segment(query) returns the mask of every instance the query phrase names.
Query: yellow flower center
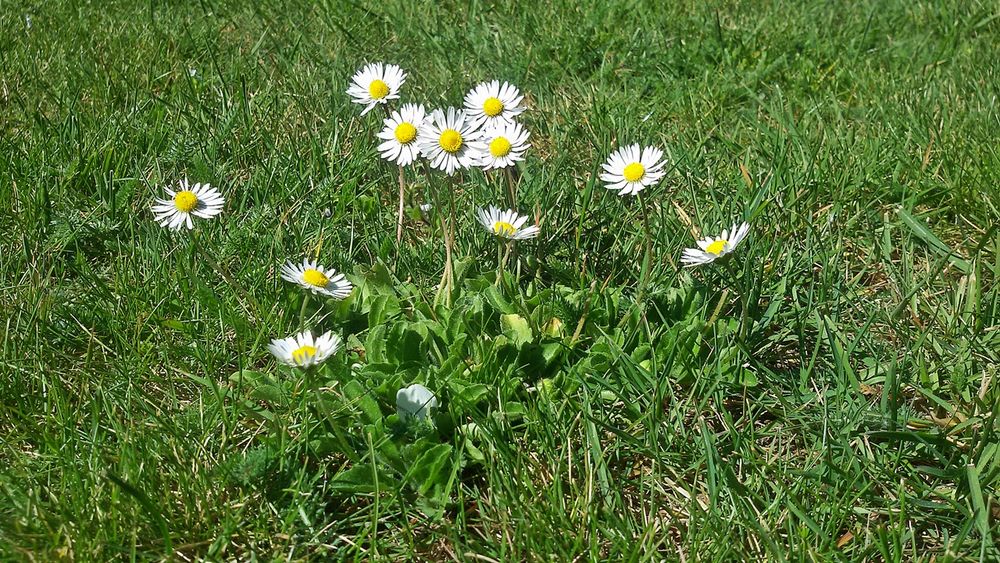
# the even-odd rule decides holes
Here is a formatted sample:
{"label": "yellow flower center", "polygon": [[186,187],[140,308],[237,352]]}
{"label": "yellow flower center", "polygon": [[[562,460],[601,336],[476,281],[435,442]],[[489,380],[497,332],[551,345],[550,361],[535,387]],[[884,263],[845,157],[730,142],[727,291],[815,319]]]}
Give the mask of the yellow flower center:
{"label": "yellow flower center", "polygon": [[195,209],[198,204],[198,197],[191,191],[185,190],[177,193],[174,197],[174,203],[176,208],[180,211],[188,213]]}
{"label": "yellow flower center", "polygon": [[380,100],[389,95],[389,85],[377,78],[368,85],[368,95],[372,97],[373,100]]}
{"label": "yellow flower center", "polygon": [[305,282],[313,286],[322,288],[328,285],[330,280],[325,274],[315,269],[306,269],[303,274],[303,278]]}
{"label": "yellow flower center", "polygon": [[402,122],[395,128],[394,133],[395,137],[400,144],[408,144],[415,139],[417,132],[416,128],[410,123]]}
{"label": "yellow flower center", "polygon": [[490,117],[494,117],[500,114],[504,109],[504,105],[502,101],[496,97],[488,97],[483,104],[483,109],[486,115]]}
{"label": "yellow flower center", "polygon": [[507,222],[503,221],[496,221],[493,226],[493,230],[496,235],[503,235],[510,236],[514,235],[516,231],[515,227],[511,224]]}
{"label": "yellow flower center", "polygon": [[718,256],[722,253],[728,241],[720,239],[713,242],[706,247],[705,251],[711,254]]}
{"label": "yellow flower center", "polygon": [[369,86],[369,93],[371,98],[376,100],[384,98],[389,94],[389,87],[384,81],[377,79],[371,82]]}
{"label": "yellow flower center", "polygon": [[439,143],[440,147],[447,152],[452,153],[458,152],[461,148],[463,144],[463,140],[461,134],[457,131],[453,129],[446,129],[440,134]]}
{"label": "yellow flower center", "polygon": [[645,174],[645,168],[640,162],[634,162],[625,166],[623,173],[624,178],[629,182],[635,182],[641,180]]}
{"label": "yellow flower center", "polygon": [[490,152],[493,156],[498,158],[507,156],[510,152],[512,147],[510,141],[503,137],[498,137],[490,143],[489,148]]}
{"label": "yellow flower center", "polygon": [[298,364],[304,364],[306,361],[315,357],[317,352],[317,348],[309,345],[304,345],[292,352],[292,359]]}

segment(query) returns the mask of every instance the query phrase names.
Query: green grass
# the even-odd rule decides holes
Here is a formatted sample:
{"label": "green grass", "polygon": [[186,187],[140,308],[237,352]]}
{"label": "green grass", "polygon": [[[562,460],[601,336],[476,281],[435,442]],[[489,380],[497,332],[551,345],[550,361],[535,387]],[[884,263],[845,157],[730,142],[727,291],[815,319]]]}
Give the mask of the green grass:
{"label": "green grass", "polygon": [[[1000,466],[997,411],[1000,356],[1000,110],[1000,10],[991,2],[543,2],[169,2],[0,2],[0,273],[0,332],[0,558],[7,560],[229,559],[522,560],[997,560]],[[451,308],[431,306],[445,258],[440,236],[413,212],[445,183],[411,175],[410,221],[398,258],[395,243],[395,171],[374,156],[376,112],[363,119],[344,93],[353,71],[374,59],[398,63],[409,72],[402,98],[435,106],[455,105],[481,79],[509,79],[527,93],[533,146],[521,171],[520,208],[542,216],[542,237],[520,246],[521,268],[495,286],[496,248],[471,215],[474,206],[502,202],[502,192],[474,172],[457,188],[459,279]],[[300,329],[303,297],[275,272],[282,261],[318,252],[324,264],[349,272],[358,288],[346,302],[307,302],[305,323],[343,335],[347,347],[312,378],[276,366],[265,344]],[[660,145],[669,156],[669,175],[646,193],[654,239],[649,289],[636,303],[644,246],[639,200],[619,197],[594,182],[596,168],[615,146],[635,142]],[[228,199],[224,214],[191,233],[171,235],[153,222],[149,207],[162,187],[184,176],[218,186]],[[692,227],[712,234],[742,217],[755,227],[727,277],[722,269],[679,270],[680,249],[693,244]],[[425,383],[443,402],[433,428],[402,427],[395,416],[395,391],[412,382]]]}

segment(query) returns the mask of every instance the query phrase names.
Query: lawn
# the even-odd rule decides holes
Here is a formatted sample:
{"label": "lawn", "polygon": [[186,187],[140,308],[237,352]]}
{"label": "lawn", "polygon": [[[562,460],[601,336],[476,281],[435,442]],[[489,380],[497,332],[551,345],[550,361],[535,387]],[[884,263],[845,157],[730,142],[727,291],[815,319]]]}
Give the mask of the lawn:
{"label": "lawn", "polygon": [[[512,2],[206,0],[161,2],[0,0],[0,334],[0,560],[61,560],[862,561],[999,560],[1000,398],[1000,5],[980,1]],[[376,151],[385,108],[415,101],[430,108],[460,107],[469,89],[493,79],[519,87],[531,146],[511,174],[470,169],[451,176],[422,164],[406,167],[402,241],[397,245],[398,167]],[[157,225],[151,208],[183,179],[213,185],[226,200],[220,215],[175,232]],[[635,143],[663,149],[664,176],[635,197],[604,188],[601,165],[614,150]],[[382,60],[408,73],[398,99],[365,115],[346,93],[355,71]],[[343,341],[329,360],[309,369],[281,365],[267,345],[302,330],[331,331]],[[345,274],[354,288],[344,300],[312,294],[281,278],[281,265],[309,258]],[[516,186],[516,207],[540,233],[509,244],[478,224],[476,208],[509,205],[509,181]],[[684,268],[682,251],[745,220],[748,238],[712,264]],[[439,405],[423,418],[397,411],[397,391],[416,382],[431,390]],[[442,288],[449,246],[453,284]]]}

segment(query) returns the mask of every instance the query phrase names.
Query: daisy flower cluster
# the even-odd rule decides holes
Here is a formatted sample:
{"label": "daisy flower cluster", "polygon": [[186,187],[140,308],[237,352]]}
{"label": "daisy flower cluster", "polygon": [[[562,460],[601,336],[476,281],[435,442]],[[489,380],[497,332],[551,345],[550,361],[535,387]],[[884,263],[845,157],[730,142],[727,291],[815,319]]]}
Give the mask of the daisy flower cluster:
{"label": "daisy flower cluster", "polygon": [[[386,105],[386,116],[382,122],[382,128],[376,135],[380,141],[376,149],[382,158],[401,167],[410,167],[422,162],[431,169],[440,171],[449,176],[468,169],[496,170],[511,168],[523,161],[530,144],[530,132],[516,119],[525,111],[524,96],[516,86],[505,81],[494,80],[477,84],[465,95],[462,106],[428,109],[421,103],[407,103],[394,110]],[[347,93],[355,103],[364,106],[362,116],[378,105],[399,98],[399,88],[406,80],[406,74],[398,65],[374,63],[362,67],[352,78]],[[523,227],[526,220],[507,223],[513,226],[505,230],[497,230],[494,224],[485,225],[490,232],[505,239],[522,240],[538,235],[538,226]],[[502,211],[509,215],[517,215],[513,209]],[[477,215],[484,213],[484,209],[477,209]]]}
{"label": "daisy flower cluster", "polygon": [[[525,111],[523,94],[514,84],[495,80],[477,84],[465,95],[462,108],[451,107],[428,110],[420,103],[408,103],[397,109],[387,111],[382,130],[376,134],[380,140],[377,149],[381,157],[402,167],[412,166],[422,161],[431,168],[451,176],[462,170],[478,168],[486,171],[511,168],[524,159],[529,143],[530,133],[517,119]],[[664,153],[659,147],[635,143],[616,148],[602,165],[599,177],[606,187],[622,196],[639,196],[642,191],[658,185],[666,175]],[[362,116],[376,106],[399,98],[399,90],[406,79],[406,73],[396,64],[373,63],[365,66],[354,75],[347,92],[355,103],[363,105]],[[718,236],[698,240],[698,247],[683,250],[681,262],[688,267],[709,264],[732,253],[749,234],[749,224],[738,222]],[[491,205],[476,210],[476,218],[488,232],[503,239],[522,240],[538,236],[538,225],[526,225],[528,218],[520,215],[513,209],[504,209]]]}
{"label": "daisy flower cluster", "polygon": [[515,119],[525,110],[522,104],[524,97],[515,85],[495,80],[477,85],[465,95],[463,108],[450,107],[428,110],[420,103],[407,103],[396,109],[389,109],[387,103],[400,97],[398,91],[408,76],[398,65],[374,63],[365,66],[354,75],[347,92],[355,103],[363,105],[362,116],[378,105],[385,105],[387,114],[377,138],[383,140],[376,148],[383,159],[405,167],[412,165],[422,158],[433,168],[451,175],[460,170],[478,167],[489,169],[509,167],[522,160],[527,149],[530,135]]}
{"label": "daisy flower cluster", "polygon": [[[407,74],[397,65],[379,62],[366,65],[351,78],[346,94],[361,107],[362,117],[380,107],[386,113],[376,134],[376,151],[381,158],[400,167],[400,230],[403,222],[404,169],[422,165],[430,176],[434,169],[449,177],[477,168],[489,179],[502,170],[508,181],[511,206],[515,204],[514,169],[522,163],[530,146],[530,131],[518,120],[526,110],[523,93],[513,84],[496,80],[479,83],[468,91],[459,107],[428,108],[418,102],[396,103],[402,100]],[[623,197],[636,196],[642,206],[648,257],[652,239],[642,193],[658,185],[667,176],[667,165],[662,148],[634,143],[615,148],[603,163],[598,177],[605,187]],[[157,197],[151,208],[155,222],[173,232],[191,231],[199,221],[212,220],[221,214],[227,200],[219,190],[207,183],[191,183],[185,178],[173,186],[163,187],[164,197]],[[310,297],[324,301],[348,299],[355,288],[343,273],[320,263],[317,259],[286,260],[277,270],[281,278],[303,293],[303,313]],[[273,339],[267,347],[278,363],[309,371],[335,355],[342,345],[342,338],[332,331],[315,334],[304,326],[294,335]],[[539,222],[510,208],[489,205],[475,209],[475,219],[488,234],[505,244],[509,254],[515,242],[536,238],[540,232]],[[701,266],[728,259],[749,235],[750,225],[738,220],[718,235],[699,238],[694,247],[684,249],[680,260],[686,267]],[[425,420],[439,403],[431,390],[415,383],[397,392],[397,410],[402,419]],[[454,238],[454,194],[457,184],[453,183],[437,187],[451,201],[452,219],[450,226],[442,219],[447,259],[445,271],[449,276]],[[431,205],[420,205],[420,212],[430,214]],[[220,270],[226,280],[232,279]],[[502,271],[498,269],[498,284]]]}

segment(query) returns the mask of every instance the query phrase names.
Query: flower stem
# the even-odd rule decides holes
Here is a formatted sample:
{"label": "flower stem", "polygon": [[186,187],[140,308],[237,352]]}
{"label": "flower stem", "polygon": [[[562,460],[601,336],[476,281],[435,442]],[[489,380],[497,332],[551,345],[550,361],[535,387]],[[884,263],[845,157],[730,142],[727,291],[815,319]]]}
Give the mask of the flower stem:
{"label": "flower stem", "polygon": [[[301,412],[310,412],[308,405],[310,394],[314,396],[316,401],[315,410],[318,413],[322,411],[320,388],[316,375],[316,366],[312,366],[302,369],[303,376],[302,379],[304,386],[303,391],[300,397],[300,406]],[[310,417],[311,421],[307,419],[304,425],[305,437],[305,448],[308,450],[311,446],[312,439],[316,429],[322,424],[318,417]]]}
{"label": "flower stem", "polygon": [[452,278],[452,253],[451,240],[449,234],[449,228],[444,214],[440,214],[440,221],[445,243],[445,266],[437,294],[434,301],[435,307],[443,293],[445,296],[444,302],[446,306],[450,306],[450,297]]}
{"label": "flower stem", "polygon": [[504,268],[503,246],[498,240],[497,251],[497,270],[496,275],[495,286],[499,287],[502,279]]}
{"label": "flower stem", "polygon": [[[259,303],[250,292],[217,261],[210,252],[201,253],[200,258],[208,263],[211,268],[242,296],[245,302],[241,303],[244,309],[250,312],[250,308],[253,307],[253,313],[260,319],[263,315],[263,311]],[[195,265],[195,258],[200,240],[200,233],[196,230],[192,235],[191,240],[188,272],[193,275],[198,285],[204,283],[200,278]],[[248,302],[250,307],[246,306]]]}
{"label": "flower stem", "polygon": [[399,185],[399,190],[398,194],[399,198],[398,204],[397,227],[396,235],[397,253],[397,261],[398,263],[401,242],[403,229],[405,188],[405,180],[404,167],[400,164],[398,168],[399,173],[398,177]]}
{"label": "flower stem", "polygon": [[741,308],[739,334],[741,340],[746,338],[748,330],[747,325],[749,302],[749,296],[738,274],[733,267],[728,255],[723,263],[723,267],[729,279],[729,285],[738,293]]}
{"label": "flower stem", "polygon": [[249,291],[234,277],[217,262],[210,254],[206,253],[203,257],[216,272],[228,283],[237,290],[254,309],[258,317],[262,316],[263,312],[259,303]]}
{"label": "flower stem", "polygon": [[424,161],[423,166],[432,200],[432,208],[433,212],[438,213],[439,221],[445,245],[445,265],[443,274],[433,301],[433,307],[436,307],[441,300],[442,294],[445,294],[445,302],[446,306],[450,306],[450,288],[452,276],[452,244],[446,219],[446,215],[442,210],[437,192],[433,188],[432,176],[428,165]]}
{"label": "flower stem", "polygon": [[448,241],[448,249],[449,253],[448,257],[447,280],[447,292],[445,298],[445,306],[451,306],[451,295],[454,285],[454,273],[453,256],[455,249],[455,240],[457,217],[455,198],[455,193],[458,183],[456,177],[452,176],[448,192],[450,220],[449,218]]}
{"label": "flower stem", "polygon": [[641,268],[639,286],[637,298],[637,303],[642,303],[644,298],[645,291],[652,265],[652,236],[649,222],[647,204],[644,197],[641,192],[638,194],[640,203],[645,239],[645,247],[644,256]]}
{"label": "flower stem", "polygon": [[516,209],[517,202],[516,197],[516,187],[513,175],[512,167],[506,167],[504,170],[504,174],[507,180],[509,202],[512,209]]}
{"label": "flower stem", "polygon": [[300,331],[304,331],[306,329],[305,320],[307,312],[307,309],[310,298],[310,294],[305,291],[300,311],[299,320]]}
{"label": "flower stem", "polygon": [[499,287],[502,282],[510,254],[514,244],[512,240],[508,240],[504,243],[498,244],[498,263],[497,278],[495,284]]}

